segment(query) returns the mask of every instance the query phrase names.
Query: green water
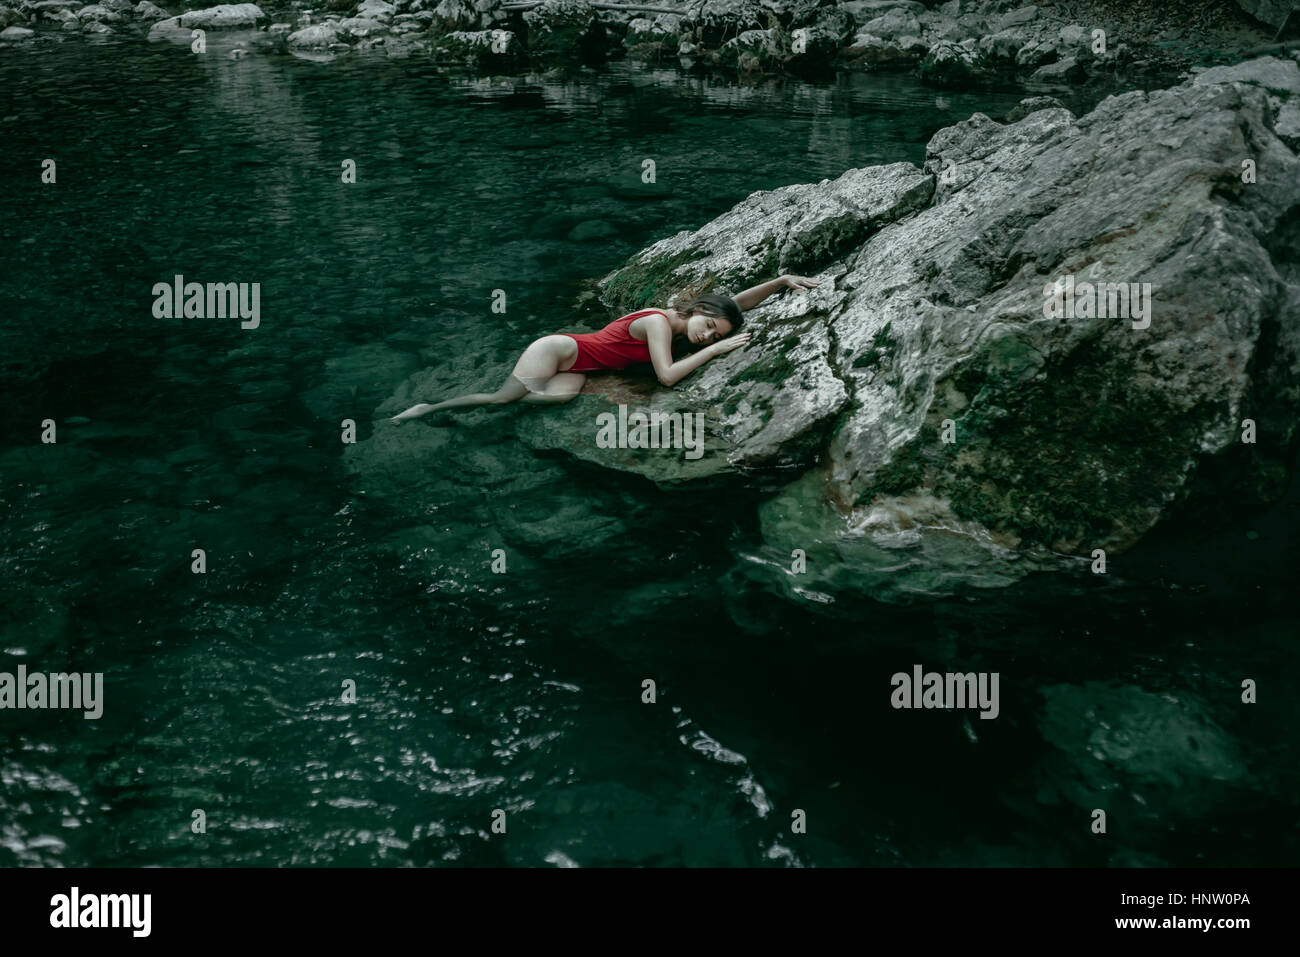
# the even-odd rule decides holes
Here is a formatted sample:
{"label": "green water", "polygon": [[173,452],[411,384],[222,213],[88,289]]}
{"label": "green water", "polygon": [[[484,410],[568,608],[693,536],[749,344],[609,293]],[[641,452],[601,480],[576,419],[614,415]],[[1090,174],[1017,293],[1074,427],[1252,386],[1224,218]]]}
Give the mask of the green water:
{"label": "green water", "polygon": [[[977,109],[1000,116],[1022,93],[937,94],[902,76],[744,86],[625,65],[564,80],[448,80],[416,61],[195,57],[182,47],[74,40],[3,51],[0,188],[2,425],[0,670],[103,671],[104,717],[53,711],[0,711],[0,863],[83,865],[804,865],[1296,863],[1294,626],[1287,593],[1297,496],[1216,537],[1150,551],[1134,584],[1033,583],[959,598],[884,603],[865,588],[799,601],[766,581],[758,510],[793,474],[751,474],[722,485],[672,491],[519,443],[511,423],[540,409],[475,412],[440,433],[435,453],[391,460],[382,474],[347,468],[338,423],[351,416],[368,442],[374,409],[417,369],[445,369],[447,394],[493,386],[528,340],[569,324],[579,285],[665,235],[698,227],[751,193],[881,162],[922,161],[928,136]],[[890,675],[918,664],[1001,673],[1001,716],[891,710]],[[261,322],[154,319],[152,285],[179,274],[198,281],[261,282]],[[1150,744],[1204,721],[1216,728],[1197,742],[1090,754],[1098,725]],[[1112,693],[1069,691],[1092,683],[1129,689],[1120,723],[1085,712]],[[1104,839],[1087,827],[1099,794],[1113,817]],[[1161,711],[1161,696],[1197,703],[1188,723]],[[1260,704],[1238,703],[1241,677],[1261,680]],[[638,188],[643,158],[656,159],[658,189]],[[40,443],[42,420],[58,422],[58,443]],[[40,183],[42,159],[56,159],[57,183]],[[357,183],[339,182],[344,159],[357,162]],[[207,574],[191,573],[194,548],[206,550]],[[510,558],[505,575],[489,568],[495,548]],[[494,289],[508,293],[505,315],[490,310]],[[793,811],[806,813],[807,833],[791,833]]]}

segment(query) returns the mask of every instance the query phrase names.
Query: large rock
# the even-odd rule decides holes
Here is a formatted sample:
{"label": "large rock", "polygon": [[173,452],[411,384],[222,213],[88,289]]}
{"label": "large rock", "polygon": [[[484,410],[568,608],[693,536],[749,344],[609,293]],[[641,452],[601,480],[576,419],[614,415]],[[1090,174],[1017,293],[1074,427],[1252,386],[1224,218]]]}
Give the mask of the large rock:
{"label": "large rock", "polygon": [[[781,273],[813,271],[850,253],[880,227],[925,205],[933,189],[933,179],[908,163],[863,170],[852,170],[831,182],[756,192],[724,216],[694,233],[684,232],[657,243],[601,283],[602,296],[620,312],[669,303],[669,299],[686,289],[734,293]],[[826,321],[831,300],[819,289],[811,295],[773,299],[750,315],[751,345],[744,350],[716,360],[684,382],[680,391],[726,430],[734,444],[731,459],[735,464],[758,465],[809,461],[849,397],[831,359],[834,330]]]}
{"label": "large rock", "polygon": [[986,72],[983,59],[974,40],[967,40],[959,44],[948,41],[938,41],[923,59],[918,69],[919,76],[926,82],[937,86],[963,89],[983,78]]}
{"label": "large rock", "polygon": [[101,4],[93,4],[85,7],[77,12],[78,19],[82,21],[115,22],[122,20],[122,15]]}
{"label": "large rock", "polygon": [[[667,302],[674,293],[709,289],[730,293],[782,272],[817,274],[824,282],[813,292],[778,295],[749,314],[752,343],[685,379],[676,393],[703,412],[731,444],[730,462],[748,465],[826,460],[825,495],[857,526],[885,503],[923,497],[934,524],[983,528],[1002,546],[1040,545],[1086,557],[1095,547],[1120,552],[1184,506],[1268,501],[1284,489],[1300,411],[1300,158],[1273,129],[1284,108],[1300,100],[1300,71],[1292,61],[1266,59],[1207,72],[1171,90],[1125,93],[1077,119],[1064,109],[1041,109],[1008,126],[980,114],[934,135],[923,172],[905,163],[850,171],[835,181],[757,193],[694,233],[680,233],[648,248],[599,284],[604,300],[618,311]],[[1150,310],[1097,315],[1085,284],[1112,284],[1117,310],[1133,282]],[[1067,276],[1077,312],[1061,315]],[[1244,419],[1254,420],[1255,443],[1242,442]],[[1243,159],[1255,164],[1254,182],[1243,182]]]}
{"label": "large rock", "polygon": [[362,0],[355,12],[356,17],[387,22],[392,18],[396,11],[394,4],[390,3],[385,0]]}
{"label": "large rock", "polygon": [[267,16],[256,4],[250,3],[235,4],[222,4],[214,7],[191,11],[155,23],[151,28],[149,36],[154,39],[169,37],[196,29],[210,30],[233,29],[252,29]]}
{"label": "large rock", "polygon": [[434,41],[432,52],[434,59],[440,62],[466,66],[476,69],[482,69],[494,66],[504,66],[523,57],[523,51],[514,34],[510,31],[496,29],[471,32],[452,31]]}
{"label": "large rock", "polygon": [[238,4],[224,4],[209,8],[184,13],[179,16],[180,25],[187,29],[199,28],[206,29],[217,29],[251,27],[257,25],[258,21],[265,19],[267,15],[254,3],[240,3]]}
{"label": "large rock", "polygon": [[883,15],[866,22],[859,31],[886,40],[895,40],[903,36],[920,36],[921,28],[917,18],[907,11],[900,9],[894,9]]}
{"label": "large rock", "polygon": [[767,29],[775,18],[771,13],[755,0],[695,0],[687,6],[681,20],[681,27],[704,49],[716,49],[728,40],[746,31]]}
{"label": "large rock", "polygon": [[726,41],[718,51],[718,62],[728,66],[737,66],[744,70],[752,71],[772,67],[780,62],[776,37],[771,30],[750,30],[742,33],[730,40]]}
{"label": "large rock", "polygon": [[141,0],[133,9],[137,19],[147,22],[153,23],[168,18],[169,14],[162,8],[148,0]]}
{"label": "large rock", "polygon": [[288,35],[286,42],[290,48],[299,49],[319,49],[328,48],[334,44],[341,42],[339,25],[335,23],[311,25]]}
{"label": "large rock", "polygon": [[659,42],[675,47],[681,27],[681,17],[673,14],[660,14],[652,18],[644,17],[636,17],[629,22],[622,43],[626,47],[630,48],[641,44]]}
{"label": "large rock", "polygon": [[501,0],[440,0],[432,9],[432,21],[436,27],[446,31],[477,31],[491,28],[497,21],[506,19],[506,11],[501,10]]}

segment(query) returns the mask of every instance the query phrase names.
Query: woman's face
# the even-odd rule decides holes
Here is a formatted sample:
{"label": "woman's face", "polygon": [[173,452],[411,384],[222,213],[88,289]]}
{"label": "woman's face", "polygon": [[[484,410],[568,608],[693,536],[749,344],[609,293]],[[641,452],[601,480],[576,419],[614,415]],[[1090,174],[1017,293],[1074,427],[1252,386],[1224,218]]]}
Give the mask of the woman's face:
{"label": "woman's face", "polygon": [[697,312],[687,319],[686,335],[690,342],[697,345],[709,344],[725,337],[732,331],[732,326],[729,320],[703,314]]}

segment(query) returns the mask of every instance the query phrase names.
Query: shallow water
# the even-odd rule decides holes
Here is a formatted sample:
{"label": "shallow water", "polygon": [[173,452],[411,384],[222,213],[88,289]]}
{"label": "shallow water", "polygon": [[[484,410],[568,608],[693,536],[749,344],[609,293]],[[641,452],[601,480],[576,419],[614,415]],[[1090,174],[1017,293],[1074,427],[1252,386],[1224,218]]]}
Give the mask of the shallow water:
{"label": "shallow water", "polygon": [[[1002,115],[1023,93],[937,94],[902,76],[744,86],[625,65],[563,81],[446,79],[415,60],[193,57],[183,46],[72,40],[0,51],[3,410],[0,669],[104,671],[105,715],[0,710],[0,864],[803,865],[1296,863],[1294,613],[1283,596],[1295,540],[1296,495],[1240,528],[1130,562],[1136,583],[1040,585],[884,603],[864,585],[803,597],[772,585],[759,513],[789,472],[676,491],[519,444],[510,412],[477,412],[438,432],[432,453],[391,462],[384,474],[347,467],[338,423],[352,416],[366,442],[374,410],[417,368],[445,368],[447,393],[489,386],[530,338],[570,324],[578,285],[673,231],[696,228],[751,193],[879,162],[922,161],[929,135],[975,110]],[[1002,674],[1001,716],[890,709],[889,675],[917,664]],[[154,319],[152,285],[178,274],[201,281],[261,282],[261,326],[244,331],[235,319]],[[1100,839],[1087,829],[1098,794],[1111,802],[1112,831]],[[1237,686],[1260,676],[1260,705],[1241,706]],[[658,190],[639,187],[643,158],[656,159]],[[1059,690],[1092,682],[1131,690],[1114,694]],[[57,445],[38,441],[44,418],[60,424]],[[1120,718],[1087,714],[1089,700],[1120,708]],[[57,160],[57,183],[39,182],[45,157]],[[190,572],[194,548],[206,550],[207,574]],[[356,160],[357,183],[340,183],[343,160]],[[508,553],[506,574],[490,570],[494,548]],[[807,812],[807,834],[791,833],[794,810]],[[505,315],[490,310],[494,289],[508,293]],[[495,809],[506,811],[507,833],[491,832]],[[207,833],[192,833],[194,810],[206,812]]]}

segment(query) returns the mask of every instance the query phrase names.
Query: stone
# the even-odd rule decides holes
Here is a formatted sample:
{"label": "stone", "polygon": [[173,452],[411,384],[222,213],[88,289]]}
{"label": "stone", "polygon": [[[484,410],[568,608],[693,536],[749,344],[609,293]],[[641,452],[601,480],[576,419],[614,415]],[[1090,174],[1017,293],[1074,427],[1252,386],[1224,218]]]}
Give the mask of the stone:
{"label": "stone", "polygon": [[1007,12],[998,20],[997,30],[1004,30],[1024,25],[1036,19],[1038,15],[1038,7],[1030,5]]}
{"label": "stone", "polygon": [[[599,282],[601,299],[622,313],[690,291],[735,292],[784,272],[819,277],[816,290],[774,297],[746,315],[753,345],[708,364],[674,391],[716,426],[730,465],[824,464],[823,494],[848,527],[866,520],[887,501],[926,498],[928,514],[954,528],[980,528],[1001,547],[1088,556],[1095,547],[1120,553],[1189,509],[1272,501],[1283,491],[1300,430],[1300,271],[1294,220],[1300,205],[1300,159],[1288,142],[1297,75],[1293,61],[1263,59],[1201,75],[1172,89],[1114,95],[1083,117],[1045,101],[1006,126],[980,114],[934,134],[923,171],[904,163],[854,170],[835,180],[757,193],[701,228],[659,240]],[[1068,318],[1050,311],[1066,275],[1089,290],[1110,286],[1118,314],[1090,308]],[[1256,445],[1240,442],[1240,423],[1248,408],[1261,418]],[[1242,183],[1242,142],[1268,176]],[[1137,282],[1133,313],[1115,291]],[[1149,283],[1145,317],[1140,292]]]}
{"label": "stone", "polygon": [[1052,82],[1064,84],[1068,84],[1085,76],[1087,72],[1085,67],[1073,57],[1067,57],[1038,68],[1029,78],[1036,82]]}
{"label": "stone", "polygon": [[336,24],[316,24],[304,28],[288,35],[287,40],[288,46],[292,48],[309,49],[317,49],[328,48],[333,44],[339,42],[339,30]]}
{"label": "stone", "polygon": [[907,35],[918,36],[921,32],[921,27],[916,17],[910,13],[900,9],[895,9],[862,25],[858,34],[865,33],[886,40],[895,40],[902,36]]}

